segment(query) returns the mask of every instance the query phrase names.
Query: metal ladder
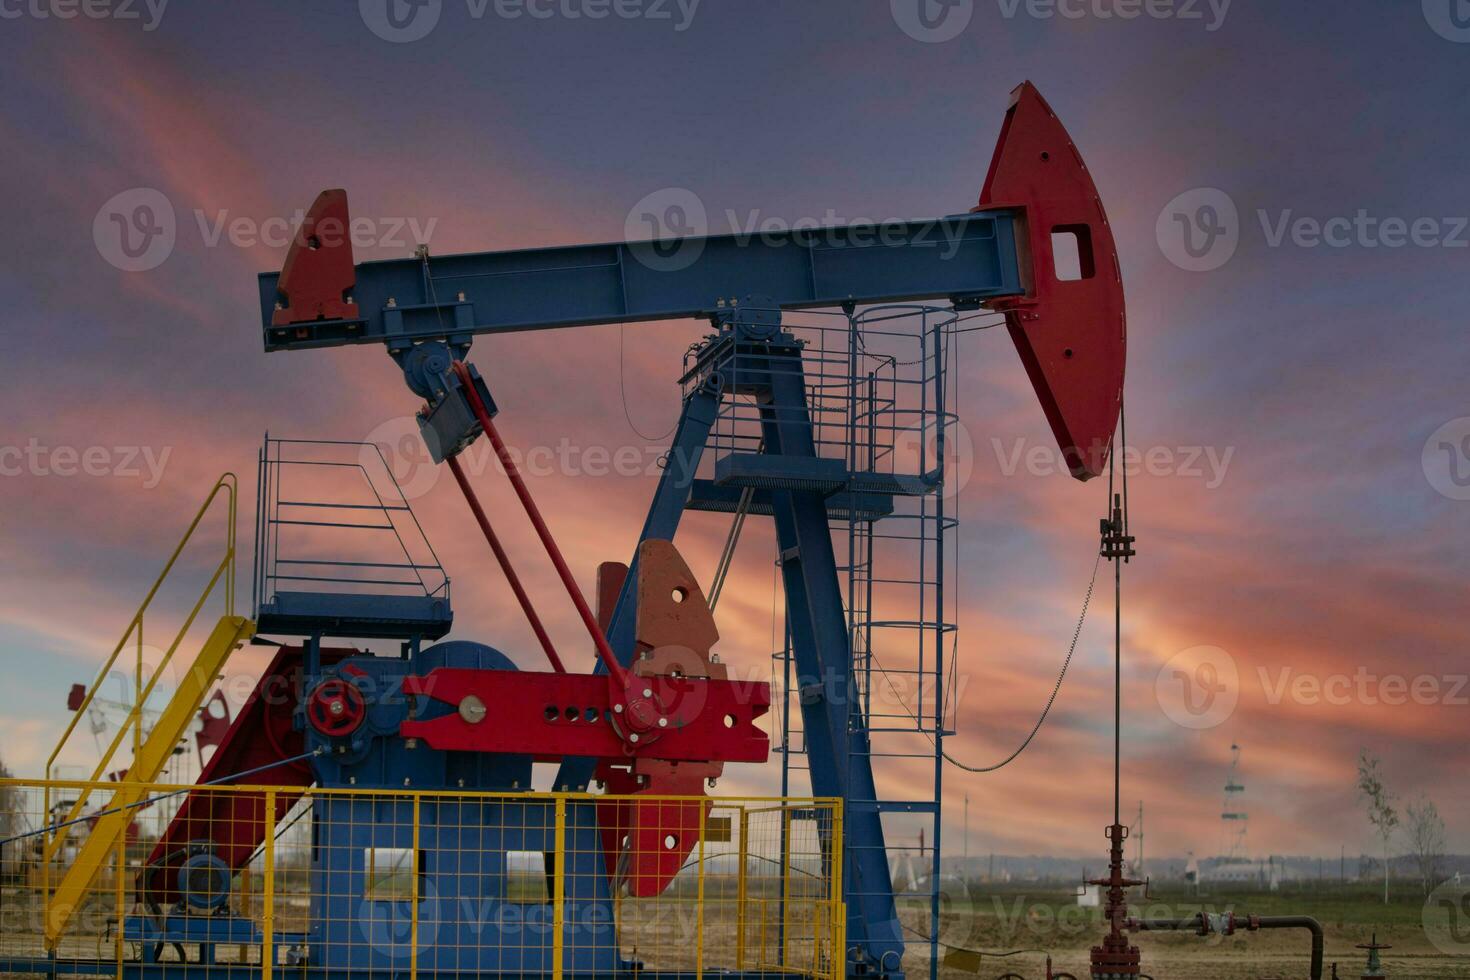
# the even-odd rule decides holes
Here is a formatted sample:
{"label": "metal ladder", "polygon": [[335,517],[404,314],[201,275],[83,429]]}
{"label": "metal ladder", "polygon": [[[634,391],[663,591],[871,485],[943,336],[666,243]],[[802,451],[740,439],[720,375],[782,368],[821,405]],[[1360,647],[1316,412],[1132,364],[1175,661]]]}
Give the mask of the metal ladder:
{"label": "metal ladder", "polygon": [[[50,782],[55,764],[81,719],[127,649],[135,649],[133,706],[65,816],[51,827],[46,836],[42,866],[46,948],[55,951],[69,923],[131,824],[135,811],[191,724],[231,653],[255,634],[254,622],[234,614],[237,478],[228,472],[215,483],[72,717],[46,764],[45,814],[51,816]],[[227,514],[224,552],[152,674],[145,678],[143,660],[145,619],[160,590],[215,503],[223,497]],[[184,671],[168,703],[149,730],[144,731],[144,709],[151,694],[211,596],[222,585],[224,611],[190,667]],[[83,816],[94,786],[103,778],[128,733],[132,735],[133,760],[125,777],[93,822]],[[52,863],[63,853],[73,828],[81,822],[91,822],[91,829],[53,891],[50,879]]]}

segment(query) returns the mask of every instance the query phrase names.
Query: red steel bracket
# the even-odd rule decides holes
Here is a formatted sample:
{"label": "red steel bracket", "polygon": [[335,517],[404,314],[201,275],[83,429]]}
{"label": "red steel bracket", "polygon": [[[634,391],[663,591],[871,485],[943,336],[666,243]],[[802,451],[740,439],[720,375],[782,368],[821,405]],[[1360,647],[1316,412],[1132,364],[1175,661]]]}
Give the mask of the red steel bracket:
{"label": "red steel bracket", "polygon": [[305,216],[288,252],[277,286],[282,299],[272,317],[272,326],[285,326],[319,320],[357,319],[360,311],[349,295],[355,284],[355,270],[350,231],[347,195],[344,189],[329,189],[320,193]]}
{"label": "red steel bracket", "polygon": [[[1126,347],[1125,303],[1119,261],[1109,222],[1087,166],[1060,121],[1034,86],[1028,81],[1015,90],[976,211],[1020,210],[1019,250],[1026,296],[993,301],[990,307],[1006,315],[1007,326],[1073,476],[1084,481],[1104,473],[1122,402]],[[1075,239],[1080,278],[1058,279],[1054,239]]]}

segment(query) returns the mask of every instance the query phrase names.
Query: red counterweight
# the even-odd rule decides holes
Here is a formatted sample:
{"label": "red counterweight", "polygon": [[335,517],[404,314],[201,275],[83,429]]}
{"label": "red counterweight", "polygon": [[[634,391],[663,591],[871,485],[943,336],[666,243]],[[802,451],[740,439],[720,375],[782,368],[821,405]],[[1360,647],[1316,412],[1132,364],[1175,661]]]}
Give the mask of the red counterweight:
{"label": "red counterweight", "polygon": [[[976,210],[1016,209],[1022,213],[1018,246],[1027,295],[993,301],[990,307],[1005,314],[1008,329],[1073,476],[1085,480],[1104,473],[1121,408],[1126,354],[1126,315],[1120,266],[1111,228],[1091,175],[1062,123],[1030,81],[1015,90]],[[1069,239],[1075,244],[1077,268],[1060,279],[1055,247]]]}

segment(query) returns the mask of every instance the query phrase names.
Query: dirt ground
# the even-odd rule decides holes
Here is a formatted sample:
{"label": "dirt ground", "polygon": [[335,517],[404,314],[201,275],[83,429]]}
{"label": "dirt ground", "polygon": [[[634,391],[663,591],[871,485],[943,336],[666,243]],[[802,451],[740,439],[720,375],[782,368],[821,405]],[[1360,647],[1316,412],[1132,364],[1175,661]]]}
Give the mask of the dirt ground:
{"label": "dirt ground", "polygon": [[[1011,974],[1027,980],[1044,980],[1047,953],[1052,955],[1053,970],[1087,980],[1089,950],[1106,932],[1100,909],[1081,909],[1065,890],[1010,885],[998,886],[974,885],[968,896],[948,897],[942,904],[940,938],[952,951],[941,950],[941,977],[980,977],[992,980]],[[1371,889],[1304,890],[1291,893],[1191,895],[1183,892],[1156,894],[1139,911],[1151,917],[1184,919],[1199,911],[1265,915],[1301,914],[1316,917],[1324,926],[1326,941],[1324,977],[1331,978],[1334,963],[1342,980],[1359,980],[1367,955],[1354,947],[1376,937],[1394,948],[1382,954],[1386,976],[1395,980],[1470,980],[1470,956],[1448,955],[1433,945],[1422,926],[1423,900],[1407,891],[1387,906]],[[1300,929],[1203,938],[1190,934],[1151,933],[1136,937],[1146,974],[1158,980],[1305,980],[1309,975],[1310,934]],[[929,933],[928,903],[904,902],[901,915],[912,942],[905,964],[910,976],[927,977],[929,970],[928,946],[918,937]],[[955,947],[987,954],[1031,949],[1006,958],[952,952]]]}

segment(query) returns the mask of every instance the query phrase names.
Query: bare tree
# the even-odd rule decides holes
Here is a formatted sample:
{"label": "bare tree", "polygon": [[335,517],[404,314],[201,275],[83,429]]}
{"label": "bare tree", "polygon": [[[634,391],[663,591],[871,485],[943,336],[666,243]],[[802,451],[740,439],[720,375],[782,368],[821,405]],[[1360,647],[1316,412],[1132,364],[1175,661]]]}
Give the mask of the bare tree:
{"label": "bare tree", "polygon": [[1440,883],[1440,865],[1447,845],[1445,824],[1434,803],[1422,794],[1417,801],[1406,806],[1407,832],[1420,875],[1422,887],[1426,895]]}
{"label": "bare tree", "polygon": [[1359,752],[1357,789],[1369,819],[1382,843],[1384,871],[1384,903],[1389,903],[1389,846],[1394,833],[1399,824],[1399,818],[1394,805],[1395,797],[1385,786],[1380,775],[1380,760],[1364,749]]}

